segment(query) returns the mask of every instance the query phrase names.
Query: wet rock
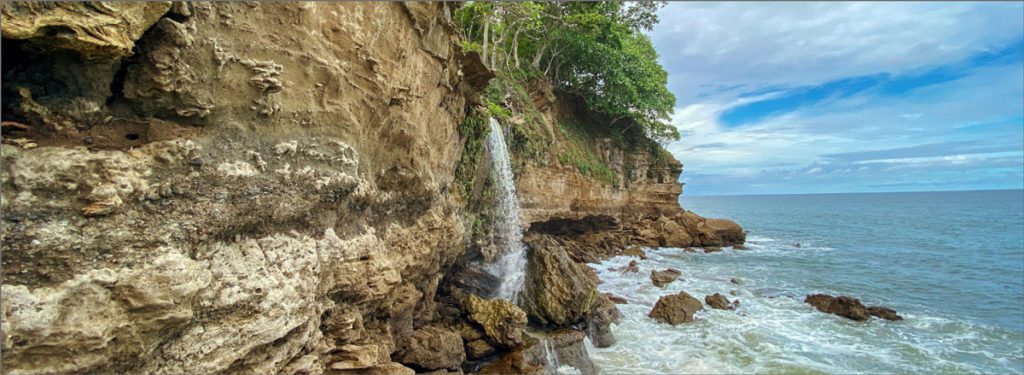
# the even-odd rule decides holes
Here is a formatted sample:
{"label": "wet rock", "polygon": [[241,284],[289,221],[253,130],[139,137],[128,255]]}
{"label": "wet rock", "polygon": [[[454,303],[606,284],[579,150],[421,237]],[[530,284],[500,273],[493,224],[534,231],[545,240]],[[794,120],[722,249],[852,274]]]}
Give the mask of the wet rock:
{"label": "wet rock", "polygon": [[696,251],[697,250],[692,247],[686,247],[684,250],[685,252],[690,253],[695,253]]}
{"label": "wet rock", "polygon": [[890,308],[878,306],[870,306],[866,308],[868,313],[873,316],[892,321],[898,321],[903,319],[896,311]]}
{"label": "wet rock", "polygon": [[739,285],[743,284],[742,278],[734,277],[730,279],[730,282],[733,284]]}
{"label": "wet rock", "polygon": [[857,321],[865,321],[871,318],[867,309],[858,299],[847,296],[840,296],[836,297],[823,294],[814,294],[812,295],[807,295],[804,302],[813,306],[820,311],[837,315]]}
{"label": "wet rock", "polygon": [[572,329],[563,329],[547,333],[540,345],[549,345],[548,349],[552,349],[554,356],[545,355],[545,359],[550,369],[556,369],[560,367],[567,366],[574,368],[582,375],[596,375],[597,371],[589,356],[584,341],[585,335],[580,331]]}
{"label": "wet rock", "polygon": [[724,295],[717,293],[713,295],[707,295],[705,298],[705,303],[710,307],[715,309],[726,310],[733,310],[735,307],[731,303]]}
{"label": "wet rock", "polygon": [[616,304],[627,304],[628,302],[626,298],[616,295],[612,293],[603,293],[609,300]]}
{"label": "wet rock", "polygon": [[626,256],[630,256],[637,257],[643,260],[647,259],[645,252],[638,246],[632,246],[623,251],[622,255]]}
{"label": "wet rock", "polygon": [[741,244],[736,244],[732,246],[733,251],[734,250],[749,250],[749,248]]}
{"label": "wet rock", "polygon": [[538,339],[530,337],[521,345],[503,355],[496,361],[479,369],[479,374],[483,375],[488,374],[522,374],[527,375],[544,373],[546,363],[544,350]]}
{"label": "wet rock", "polygon": [[475,295],[469,295],[464,305],[469,315],[470,320],[481,325],[487,337],[496,343],[508,347],[514,347],[522,343],[522,330],[528,321],[526,313],[515,305],[505,300],[499,299],[486,300]]}
{"label": "wet rock", "polygon": [[703,249],[704,253],[713,253],[722,251],[722,248],[720,247],[711,246],[707,247],[704,247]]}
{"label": "wet rock", "polygon": [[429,326],[415,331],[412,335],[406,348],[398,352],[393,356],[394,360],[405,365],[429,370],[446,369],[455,369],[464,361],[466,357],[461,336],[457,332],[436,327]]}
{"label": "wet rock", "polygon": [[685,292],[660,297],[648,316],[658,322],[675,325],[694,321],[694,314],[698,311],[703,310],[703,306],[700,301]]}
{"label": "wet rock", "polygon": [[585,270],[586,266],[573,262],[562,247],[548,235],[532,235],[527,239],[528,251],[527,279],[525,283],[523,307],[529,316],[543,324],[566,325],[583,321],[589,316],[591,308],[598,295],[595,282],[590,278]]}
{"label": "wet rock", "polygon": [[636,273],[640,270],[639,269],[637,262],[633,260],[626,266],[620,269],[619,270],[623,273]]}
{"label": "wet rock", "polygon": [[587,321],[587,334],[595,346],[599,348],[611,347],[616,341],[610,327],[619,322],[621,314],[617,308],[615,303],[605,294],[598,295]]}
{"label": "wet rock", "polygon": [[669,268],[661,271],[652,271],[650,276],[651,280],[655,286],[659,287],[663,287],[676,280],[681,275],[681,271],[674,269]]}

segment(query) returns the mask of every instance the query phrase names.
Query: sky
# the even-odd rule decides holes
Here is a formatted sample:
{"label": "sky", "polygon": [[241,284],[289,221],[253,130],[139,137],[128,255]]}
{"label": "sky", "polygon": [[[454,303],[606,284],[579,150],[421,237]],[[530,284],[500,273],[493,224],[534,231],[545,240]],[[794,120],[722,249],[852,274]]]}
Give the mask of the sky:
{"label": "sky", "polygon": [[678,97],[672,121],[683,137],[666,147],[684,164],[684,195],[711,195],[1002,189],[1024,189],[1024,3],[907,3],[885,2],[859,3],[759,2],[723,3],[669,2],[659,13],[660,23],[649,33],[669,76],[669,89]]}

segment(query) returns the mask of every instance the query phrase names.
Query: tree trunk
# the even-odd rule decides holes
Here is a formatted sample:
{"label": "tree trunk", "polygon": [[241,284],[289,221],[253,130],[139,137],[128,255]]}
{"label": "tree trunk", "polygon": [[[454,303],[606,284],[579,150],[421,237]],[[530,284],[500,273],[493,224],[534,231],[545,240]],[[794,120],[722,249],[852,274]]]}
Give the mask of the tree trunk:
{"label": "tree trunk", "polygon": [[489,67],[488,62],[488,53],[489,31],[490,19],[485,15],[483,34],[482,57],[482,61],[484,65]]}

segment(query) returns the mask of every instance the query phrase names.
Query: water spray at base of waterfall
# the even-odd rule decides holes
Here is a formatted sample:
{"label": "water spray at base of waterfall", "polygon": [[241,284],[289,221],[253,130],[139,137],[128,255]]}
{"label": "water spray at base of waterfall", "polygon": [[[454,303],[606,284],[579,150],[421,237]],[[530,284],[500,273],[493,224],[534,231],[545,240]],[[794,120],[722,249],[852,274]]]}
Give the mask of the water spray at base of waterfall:
{"label": "water spray at base of waterfall", "polygon": [[502,298],[518,304],[520,293],[523,289],[525,281],[525,271],[527,263],[525,247],[522,241],[523,233],[520,224],[520,210],[510,158],[501,127],[494,118],[489,118],[490,133],[487,139],[486,146],[492,157],[494,179],[496,194],[496,201],[494,225],[496,242],[502,254],[499,259],[488,267],[488,271],[502,281],[494,297]]}

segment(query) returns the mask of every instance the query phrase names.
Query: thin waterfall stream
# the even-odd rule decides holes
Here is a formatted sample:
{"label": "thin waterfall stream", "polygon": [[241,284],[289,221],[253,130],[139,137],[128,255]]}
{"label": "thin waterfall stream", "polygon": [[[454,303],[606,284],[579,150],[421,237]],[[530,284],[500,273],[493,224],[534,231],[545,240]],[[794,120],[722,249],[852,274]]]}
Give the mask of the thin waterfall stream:
{"label": "thin waterfall stream", "polygon": [[502,280],[495,296],[518,304],[520,293],[523,289],[525,278],[525,270],[527,263],[524,245],[522,241],[523,233],[520,223],[520,208],[508,150],[506,145],[501,127],[494,118],[489,118],[490,133],[487,139],[486,146],[492,156],[494,178],[496,190],[496,201],[494,227],[495,231],[496,243],[500,250],[501,255],[499,259],[489,267],[491,273]]}

